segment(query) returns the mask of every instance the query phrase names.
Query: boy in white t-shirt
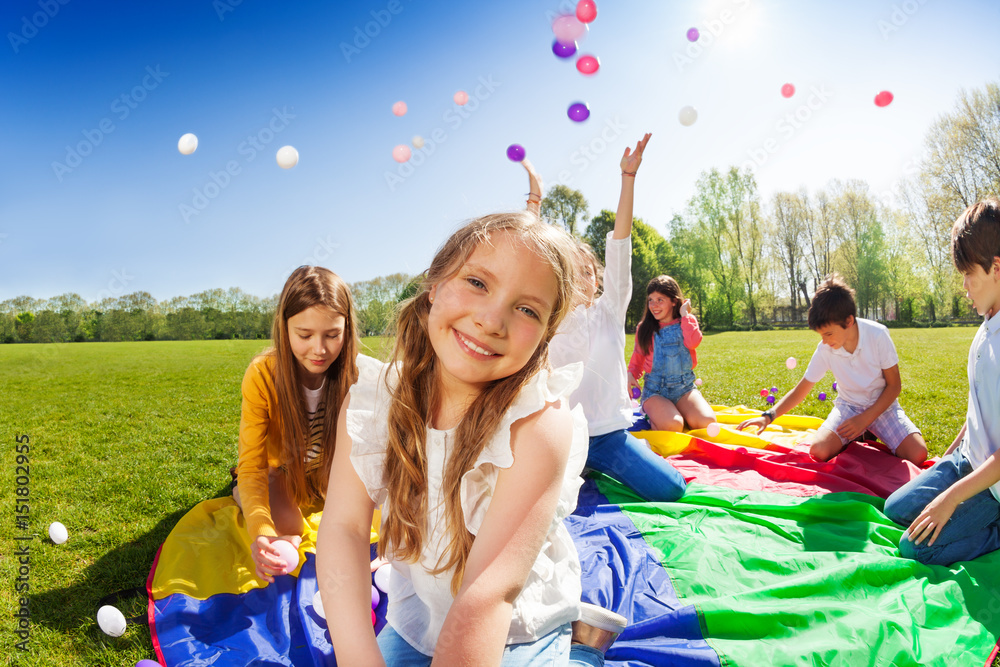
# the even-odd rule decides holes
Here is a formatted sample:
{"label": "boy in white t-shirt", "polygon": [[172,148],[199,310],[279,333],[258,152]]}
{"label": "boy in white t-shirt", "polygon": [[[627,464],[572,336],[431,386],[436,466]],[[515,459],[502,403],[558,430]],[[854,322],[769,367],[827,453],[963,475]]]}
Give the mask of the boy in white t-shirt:
{"label": "boy in white t-shirt", "polygon": [[810,437],[810,452],[815,458],[825,461],[834,457],[850,442],[870,430],[897,456],[919,465],[927,459],[927,448],[919,430],[906,415],[897,401],[901,388],[897,354],[886,327],[878,323],[857,317],[853,291],[837,273],[825,278],[816,291],[808,312],[808,326],[822,337],[803,377],[797,385],[761,416],[741,423],[739,429],[754,426],[761,430],[781,415],[791,410],[801,402],[829,369],[837,380],[838,395],[831,413],[815,434]]}
{"label": "boy in white t-shirt", "polygon": [[952,231],[952,253],[955,266],[963,276],[963,285],[976,310],[984,319],[970,346],[967,369],[969,390],[966,420],[952,444],[935,465],[896,491],[886,500],[884,514],[906,528],[899,545],[900,555],[929,564],[948,565],[960,561],[967,561],[1000,548],[1000,433],[1000,276],[1000,200],[992,198],[968,207],[956,221]]}

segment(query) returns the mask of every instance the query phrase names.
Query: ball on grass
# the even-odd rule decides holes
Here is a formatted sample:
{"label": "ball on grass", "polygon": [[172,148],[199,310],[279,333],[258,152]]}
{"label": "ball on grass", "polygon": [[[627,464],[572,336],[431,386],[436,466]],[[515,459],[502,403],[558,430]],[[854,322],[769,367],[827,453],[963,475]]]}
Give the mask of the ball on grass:
{"label": "ball on grass", "polygon": [[774,404],[776,399],[774,395],[769,394],[766,399],[767,403],[770,404]]}
{"label": "ball on grass", "polygon": [[143,659],[136,663],[135,667],[164,667],[160,663],[153,660],[147,659]]}
{"label": "ball on grass", "polygon": [[789,357],[786,361],[785,363],[787,368],[790,370],[794,369],[797,365],[797,360],[793,357]]}
{"label": "ball on grass", "polygon": [[763,397],[768,397],[769,393],[768,389],[764,388],[763,387],[760,391],[760,396]]}
{"label": "ball on grass", "polygon": [[56,521],[51,523],[48,529],[48,533],[50,538],[53,543],[58,545],[66,542],[68,538],[68,532],[65,526],[60,522]]}
{"label": "ball on grass", "polygon": [[123,635],[126,629],[126,620],[122,612],[112,605],[104,605],[97,611],[97,621],[99,626],[104,633],[112,637],[119,637]]}
{"label": "ball on grass", "polygon": [[821,391],[818,395],[818,399],[821,401],[825,401],[827,397],[826,393]]}

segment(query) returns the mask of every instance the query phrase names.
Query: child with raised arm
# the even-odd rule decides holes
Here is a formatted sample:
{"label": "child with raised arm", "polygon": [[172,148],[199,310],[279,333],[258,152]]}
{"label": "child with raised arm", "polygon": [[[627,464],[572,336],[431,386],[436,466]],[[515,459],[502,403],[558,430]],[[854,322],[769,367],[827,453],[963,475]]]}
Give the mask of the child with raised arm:
{"label": "child with raised arm", "polygon": [[1000,389],[1000,230],[1000,200],[992,198],[968,207],[954,224],[952,232],[952,252],[954,264],[963,277],[963,285],[976,310],[984,319],[970,346],[967,369],[969,384],[968,405],[966,419],[957,436],[943,456],[929,469],[896,491],[886,500],[884,512],[888,517],[907,528],[899,544],[900,555],[929,564],[947,565],[960,561],[967,561],[1000,548]]}
{"label": "child with raised arm", "polygon": [[714,412],[695,385],[694,368],[697,364],[696,348],[703,338],[696,318],[690,311],[690,300],[685,299],[676,280],[664,274],[651,280],[646,287],[647,301],[645,313],[637,328],[633,353],[628,366],[629,387],[638,387],[638,380],[645,374],[641,398],[643,409],[655,430],[684,431],[685,424],[692,429],[705,428],[715,420]]}
{"label": "child with raised arm", "polygon": [[901,388],[898,358],[887,328],[879,323],[857,317],[853,291],[838,274],[832,274],[821,283],[814,294],[808,313],[808,325],[822,337],[802,378],[797,385],[761,416],[741,422],[738,429],[754,426],[759,431],[800,403],[829,369],[836,377],[838,394],[830,414],[816,433],[809,438],[810,452],[817,459],[826,461],[834,457],[850,442],[870,430],[897,456],[920,466],[927,458],[927,448],[920,431],[905,414],[897,401]]}
{"label": "child with raised arm", "polygon": [[573,312],[568,316],[550,345],[550,358],[556,367],[581,360],[585,366],[582,384],[570,397],[571,404],[582,404],[587,419],[590,439],[587,466],[626,484],[646,501],[665,502],[677,500],[685,492],[686,482],[675,468],[627,430],[631,426],[633,413],[626,382],[627,370],[625,360],[625,320],[632,293],[631,264],[631,239],[635,178],[650,134],[646,134],[633,149],[627,146],[621,161],[621,191],[613,231],[607,235],[603,279],[603,292],[594,299],[601,286],[601,266],[590,247],[582,243],[576,256],[578,272],[582,277],[582,288]]}
{"label": "child with raised arm", "polygon": [[[337,447],[317,546],[318,578],[325,608],[339,610],[330,631],[338,663],[348,665],[570,664],[571,623],[580,615],[580,565],[572,539],[562,521],[575,506],[587,444],[583,411],[570,409],[567,398],[579,382],[582,365],[548,371],[548,344],[573,302],[572,242],[565,233],[524,212],[484,216],[459,229],[436,254],[418,295],[404,303],[399,313],[395,351],[370,405],[345,405],[338,435],[353,446]],[[368,532],[375,505],[383,503],[380,551],[391,563],[387,624],[376,640],[370,621]],[[592,665],[603,664],[603,654],[587,645],[572,653]]]}
{"label": "child with raised arm", "polygon": [[257,577],[272,583],[274,575],[287,573],[287,565],[273,545],[276,540],[287,540],[298,548],[305,526],[301,507],[320,504],[325,497],[336,440],[341,405],[358,376],[356,361],[358,342],[353,304],[347,284],[331,271],[322,267],[302,266],[290,274],[281,293],[272,326],[272,348],[253,359],[243,378],[236,489],[232,493],[244,515]]}

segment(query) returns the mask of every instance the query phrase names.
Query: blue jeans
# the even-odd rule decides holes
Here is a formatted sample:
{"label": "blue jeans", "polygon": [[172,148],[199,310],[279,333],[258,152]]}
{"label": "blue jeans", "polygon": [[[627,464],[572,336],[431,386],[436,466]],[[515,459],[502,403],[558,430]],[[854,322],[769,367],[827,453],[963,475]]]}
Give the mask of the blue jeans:
{"label": "blue jeans", "polygon": [[[899,545],[900,555],[926,564],[947,565],[960,561],[967,561],[1000,548],[1000,505],[988,488],[961,503],[941,530],[933,546],[927,546],[928,537],[918,545],[911,542],[908,531],[904,533]],[[973,472],[973,466],[957,447],[951,454],[942,458],[929,469],[894,492],[885,502],[884,515],[907,528],[930,502],[961,479]]]}
{"label": "blue jeans", "polygon": [[682,475],[666,460],[650,450],[648,446],[627,431],[621,430],[590,438],[587,466],[607,475],[631,488],[644,500],[650,502],[672,502],[684,495],[686,483]]}
{"label": "blue jeans", "polygon": [[[569,623],[531,643],[508,645],[504,650],[501,667],[564,666],[601,667],[605,664],[603,654],[588,646],[576,645],[570,646],[571,628]],[[433,658],[418,651],[402,638],[390,625],[386,625],[377,637],[380,650],[388,667],[429,667]]]}

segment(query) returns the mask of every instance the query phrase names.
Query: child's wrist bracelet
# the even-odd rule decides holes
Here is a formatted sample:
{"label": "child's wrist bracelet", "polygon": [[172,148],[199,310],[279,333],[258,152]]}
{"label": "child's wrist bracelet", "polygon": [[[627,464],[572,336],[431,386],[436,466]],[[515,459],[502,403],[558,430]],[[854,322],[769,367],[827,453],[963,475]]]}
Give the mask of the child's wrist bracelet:
{"label": "child's wrist bracelet", "polygon": [[635,177],[637,172],[628,172],[623,170],[621,173],[624,176],[629,176],[634,178]]}

